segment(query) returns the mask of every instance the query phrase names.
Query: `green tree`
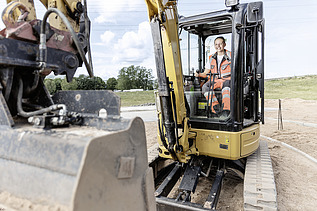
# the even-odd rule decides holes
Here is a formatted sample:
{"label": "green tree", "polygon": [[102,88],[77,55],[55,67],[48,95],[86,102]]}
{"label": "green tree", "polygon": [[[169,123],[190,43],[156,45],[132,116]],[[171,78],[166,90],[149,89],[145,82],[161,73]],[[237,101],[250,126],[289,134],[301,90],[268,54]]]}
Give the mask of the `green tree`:
{"label": "green tree", "polygon": [[97,90],[104,90],[106,89],[106,85],[105,81],[101,78],[97,76],[93,77],[92,79],[89,79],[92,81],[94,88],[92,89]]}
{"label": "green tree", "polygon": [[62,90],[77,90],[77,82],[76,78],[73,78],[71,82],[68,83],[66,79],[66,77],[62,80],[61,85]]}
{"label": "green tree", "polygon": [[106,83],[107,86],[106,86],[108,90],[112,90],[112,91],[116,88],[117,84],[117,82],[116,78],[112,77],[113,78],[109,78]]}
{"label": "green tree", "polygon": [[100,77],[96,76],[92,78],[88,77],[90,76],[80,75],[77,79],[78,88],[76,89],[81,90],[102,90],[106,88],[106,84]]}
{"label": "green tree", "polygon": [[137,67],[137,79],[139,79],[135,82],[137,82],[136,87],[141,88],[145,90],[149,89],[152,90],[153,90],[153,80],[152,71],[151,69],[147,69],[144,67]]}
{"label": "green tree", "polygon": [[56,85],[54,80],[52,79],[45,79],[44,82],[44,84],[47,89],[51,95],[55,94],[56,92]]}
{"label": "green tree", "polygon": [[55,78],[54,80],[56,87],[56,92],[60,91],[61,89],[62,91],[62,85],[61,87],[62,79],[60,78]]}
{"label": "green tree", "polygon": [[153,90],[153,80],[152,71],[151,69],[147,69],[144,67],[137,66],[131,65],[132,66],[122,68],[119,72],[119,73],[117,81],[117,88],[121,90],[135,89],[139,89],[141,88],[145,90],[152,88]]}
{"label": "green tree", "polygon": [[[153,89],[158,89],[158,79],[156,79],[158,78],[154,79],[153,84]],[[151,89],[150,88],[150,90],[151,90]]]}
{"label": "green tree", "polygon": [[120,70],[119,73],[117,81],[117,89],[124,90],[128,90],[134,88],[133,82],[134,84],[135,80],[135,70],[133,65],[129,67],[125,67]]}
{"label": "green tree", "polygon": [[80,90],[88,90],[86,89],[87,79],[88,79],[87,76],[86,76],[82,74],[77,78],[77,89]]}

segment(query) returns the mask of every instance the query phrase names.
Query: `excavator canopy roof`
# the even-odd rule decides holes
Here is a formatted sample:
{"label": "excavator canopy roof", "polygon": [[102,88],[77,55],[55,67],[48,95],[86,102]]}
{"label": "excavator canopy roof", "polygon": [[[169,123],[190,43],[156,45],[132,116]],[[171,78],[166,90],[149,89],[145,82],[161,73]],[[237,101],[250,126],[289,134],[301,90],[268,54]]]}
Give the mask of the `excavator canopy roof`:
{"label": "excavator canopy roof", "polygon": [[220,11],[207,13],[188,17],[184,17],[180,18],[179,24],[180,28],[181,28],[191,33],[205,37],[212,35],[231,33],[232,31],[232,15],[231,17],[232,12],[230,12],[227,10],[222,10]]}

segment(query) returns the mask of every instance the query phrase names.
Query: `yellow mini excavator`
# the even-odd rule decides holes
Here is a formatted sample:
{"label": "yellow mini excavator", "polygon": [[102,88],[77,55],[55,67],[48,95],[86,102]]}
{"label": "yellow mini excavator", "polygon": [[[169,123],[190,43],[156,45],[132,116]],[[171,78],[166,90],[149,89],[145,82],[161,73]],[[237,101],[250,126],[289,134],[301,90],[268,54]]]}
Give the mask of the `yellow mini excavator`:
{"label": "yellow mini excavator", "polygon": [[66,75],[67,81],[71,81],[78,67],[85,63],[90,76],[93,76],[91,61],[87,61],[84,53],[90,54],[89,42],[90,22],[87,16],[87,5],[85,0],[83,5],[80,0],[40,0],[47,9],[42,20],[37,19],[33,0],[7,0],[7,5],[2,13],[2,20],[6,27],[0,31],[0,210],[77,210],[101,210],[135,210],[139,211],[155,210],[153,175],[152,171],[148,166],[145,131],[143,121],[139,118],[129,120],[120,118],[120,99],[111,92],[90,90],[86,91],[62,91],[51,97],[44,85],[43,81],[46,76],[52,72],[56,75]]}
{"label": "yellow mini excavator", "polygon": [[[152,32],[158,82],[158,91],[156,95],[156,100],[158,119],[158,131],[159,157],[150,164],[154,169],[156,189],[155,193],[158,210],[205,210],[216,209],[224,177],[230,174],[238,176],[244,180],[244,209],[249,210],[265,209],[277,210],[274,177],[266,143],[259,140],[260,134],[260,122],[264,122],[264,29],[263,6],[262,2],[254,2],[239,4],[239,0],[227,0],[225,3],[228,9],[185,17],[179,15],[177,11],[178,1],[168,0],[145,0]],[[226,66],[230,65],[230,71],[223,74],[219,66],[205,78],[198,78],[193,69],[199,73],[204,72],[203,68],[209,65],[214,56],[213,51],[215,39],[219,37],[227,44],[228,56],[221,61],[226,60]],[[191,201],[196,188],[200,183],[199,177],[205,177],[213,181],[209,194],[201,205]],[[215,81],[225,81],[228,85],[225,95]],[[176,161],[162,168],[159,163],[163,158]],[[202,88],[203,84],[208,82],[213,85],[207,91]],[[188,65],[188,73],[184,74],[182,69],[184,65]],[[228,101],[224,110],[224,100]]]}

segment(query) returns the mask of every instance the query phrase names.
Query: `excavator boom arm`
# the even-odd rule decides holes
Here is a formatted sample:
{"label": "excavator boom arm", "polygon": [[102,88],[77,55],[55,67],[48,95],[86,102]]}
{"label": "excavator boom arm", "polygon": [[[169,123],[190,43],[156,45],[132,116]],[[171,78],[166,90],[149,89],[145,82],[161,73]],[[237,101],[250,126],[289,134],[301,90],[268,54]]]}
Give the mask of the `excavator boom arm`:
{"label": "excavator boom arm", "polygon": [[[146,0],[146,1],[153,39],[155,57],[158,80],[158,93],[161,107],[159,117],[164,126],[168,143],[168,149],[173,155],[174,148],[176,145],[176,151],[180,150],[178,127],[180,126],[184,131],[188,131],[188,128],[184,128],[184,122],[186,118],[186,111],[184,93],[184,88],[182,68],[180,53],[180,48],[178,32],[178,23],[177,2],[175,1]],[[162,140],[163,144],[166,140]],[[186,135],[182,137],[188,137]]]}

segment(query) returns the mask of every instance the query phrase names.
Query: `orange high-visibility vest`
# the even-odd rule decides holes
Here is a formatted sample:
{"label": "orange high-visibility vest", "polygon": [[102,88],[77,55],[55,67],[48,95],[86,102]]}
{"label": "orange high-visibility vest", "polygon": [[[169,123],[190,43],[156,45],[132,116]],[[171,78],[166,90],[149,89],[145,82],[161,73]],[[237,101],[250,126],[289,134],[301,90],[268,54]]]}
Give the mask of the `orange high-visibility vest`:
{"label": "orange high-visibility vest", "polygon": [[213,54],[209,56],[209,61],[211,65],[211,73],[218,73],[220,74],[216,77],[218,78],[228,78],[229,80],[231,79],[227,77],[230,77],[231,75],[231,52],[226,50],[225,49],[225,53],[223,57],[222,61],[220,65],[220,69],[218,72],[217,57],[217,53]]}
{"label": "orange high-visibility vest", "polygon": [[218,72],[217,57],[217,53],[213,54],[214,55],[209,56],[209,61],[211,65],[211,73],[219,73],[219,74],[215,79],[214,89],[218,88],[222,89],[222,105],[219,105],[218,99],[216,97],[214,93],[212,93],[211,99],[207,100],[212,103],[211,109],[213,113],[216,113],[215,109],[218,104],[221,108],[221,110],[226,110],[230,111],[230,87],[223,87],[223,83],[228,80],[231,80],[231,52],[226,50],[225,49],[225,53],[221,62],[220,66],[220,70]]}

